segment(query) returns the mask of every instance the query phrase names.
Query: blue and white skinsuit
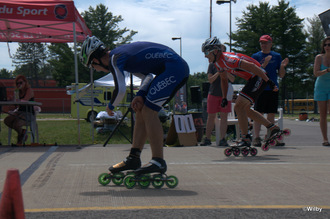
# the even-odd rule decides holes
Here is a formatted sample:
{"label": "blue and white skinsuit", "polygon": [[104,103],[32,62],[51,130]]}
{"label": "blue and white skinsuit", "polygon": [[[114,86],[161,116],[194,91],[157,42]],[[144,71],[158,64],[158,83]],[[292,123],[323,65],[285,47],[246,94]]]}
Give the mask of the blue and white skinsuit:
{"label": "blue and white skinsuit", "polygon": [[110,51],[110,58],[109,62],[110,70],[113,75],[115,85],[115,89],[108,107],[112,110],[116,107],[123,98],[126,91],[125,76],[124,71],[128,72],[141,79],[142,80],[140,88],[136,95],[143,97],[145,101],[144,104],[153,110],[158,111],[162,108],[162,106],[170,101],[180,87],[182,87],[189,77],[189,68],[187,63],[176,53],[170,48],[163,45],[150,42],[136,42],[134,43],[126,44],[118,47]]}

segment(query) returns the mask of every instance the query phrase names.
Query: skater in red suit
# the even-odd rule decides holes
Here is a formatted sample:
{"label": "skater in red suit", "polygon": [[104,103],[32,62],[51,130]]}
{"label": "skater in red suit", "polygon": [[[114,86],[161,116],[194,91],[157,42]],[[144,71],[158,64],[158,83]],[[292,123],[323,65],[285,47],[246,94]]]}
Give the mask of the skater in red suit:
{"label": "skater in red suit", "polygon": [[[206,40],[202,45],[202,51],[210,63],[214,63],[218,69],[223,69],[225,71],[247,80],[246,84],[240,93],[236,101],[235,108],[239,122],[239,124],[241,131],[241,136],[242,140],[237,146],[251,146],[251,138],[248,134],[248,117],[257,122],[263,125],[267,128],[267,138],[270,138],[280,132],[279,127],[272,123],[261,115],[260,113],[251,108],[251,107],[255,100],[265,88],[268,84],[275,92],[278,89],[274,82],[269,79],[265,71],[260,67],[260,63],[250,57],[243,54],[226,52],[222,52],[221,47],[221,42],[215,37]],[[221,106],[224,107],[229,103],[226,98],[228,87],[228,80],[221,80],[221,85],[223,97]],[[223,79],[228,76],[223,75]]]}

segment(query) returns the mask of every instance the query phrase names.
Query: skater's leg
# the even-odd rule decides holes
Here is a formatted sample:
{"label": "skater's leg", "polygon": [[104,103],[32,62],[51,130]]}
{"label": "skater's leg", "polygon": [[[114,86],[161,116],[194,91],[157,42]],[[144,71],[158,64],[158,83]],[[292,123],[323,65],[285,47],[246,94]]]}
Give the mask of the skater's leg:
{"label": "skater's leg", "polygon": [[144,106],[141,111],[142,113],[143,119],[145,123],[145,129],[149,140],[152,153],[152,160],[148,163],[134,172],[138,175],[139,175],[156,172],[165,173],[167,169],[167,167],[163,154],[163,131],[161,123],[158,116],[158,112],[153,110],[150,108],[146,106]]}
{"label": "skater's leg", "polygon": [[259,123],[263,125],[267,128],[267,134],[266,139],[267,139],[279,132],[281,132],[280,131],[279,127],[275,125],[263,116],[263,115],[256,111],[250,108],[248,108],[246,114],[247,112],[248,117]]}
{"label": "skater's leg", "polygon": [[161,158],[163,159],[163,129],[160,121],[158,116],[158,112],[153,110],[146,106],[145,105],[142,109],[142,114],[145,125],[146,134],[147,134],[150,144],[152,152],[152,157]]}
{"label": "skater's leg", "polygon": [[262,114],[250,108],[245,109],[247,110],[246,112],[248,117],[260,124],[265,125],[263,126],[268,127],[273,123],[271,122],[265,118]]}
{"label": "skater's leg", "polygon": [[142,113],[142,111],[136,111],[135,116],[135,120],[132,144],[132,148],[136,148],[142,151],[145,143],[147,139],[147,133],[144,119]]}
{"label": "skater's leg", "polygon": [[248,119],[246,111],[251,107],[250,102],[246,99],[241,96],[239,96],[236,101],[235,106],[235,111],[237,115],[238,119],[239,126],[241,130],[241,134],[243,135],[247,135],[248,131]]}
{"label": "skater's leg", "polygon": [[134,129],[132,146],[129,154],[127,158],[120,163],[110,166],[109,169],[112,173],[116,173],[121,171],[130,170],[135,170],[141,167],[141,164],[140,155],[145,143],[147,136],[145,125],[141,110],[136,110],[135,113],[135,122]]}
{"label": "skater's leg", "polygon": [[271,122],[271,123],[275,123],[275,113],[268,113],[267,116],[267,120]]}

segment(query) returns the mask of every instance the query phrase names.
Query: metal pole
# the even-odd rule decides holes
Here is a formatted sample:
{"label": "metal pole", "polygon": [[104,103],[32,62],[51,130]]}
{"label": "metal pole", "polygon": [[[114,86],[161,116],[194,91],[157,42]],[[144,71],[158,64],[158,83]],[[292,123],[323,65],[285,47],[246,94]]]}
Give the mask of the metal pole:
{"label": "metal pole", "polygon": [[182,58],[182,40],[180,36],[180,55]]}
{"label": "metal pole", "polygon": [[212,36],[212,0],[210,0],[210,39]]}
{"label": "metal pole", "polygon": [[[78,69],[77,54],[77,50],[76,43],[77,45],[76,38],[76,31],[75,24],[73,21],[73,25],[74,43],[74,54],[75,72],[75,76],[76,100],[78,100],[78,96],[79,90],[78,85]],[[78,147],[82,146],[81,145],[80,136],[80,120],[79,109],[79,105],[77,101],[77,116],[78,134]]]}
{"label": "metal pole", "polygon": [[[134,128],[135,124],[134,117],[134,110],[130,110],[131,114],[131,138],[133,142]],[[130,102],[132,102],[134,93],[133,92],[134,88],[133,81],[133,74],[130,74],[130,88],[131,98]],[[129,108],[131,108],[130,106]]]}
{"label": "metal pole", "polygon": [[90,121],[91,125],[90,129],[91,128],[92,141],[94,144],[94,85],[93,74],[93,70],[94,69],[90,68],[90,74],[91,90],[91,109],[92,107],[91,115],[92,119]]}
{"label": "metal pole", "polygon": [[231,34],[232,30],[231,32],[232,29],[231,24],[231,16],[232,18],[231,13],[231,6],[232,2],[231,4],[232,0],[230,0],[230,53],[232,51],[232,47]]}

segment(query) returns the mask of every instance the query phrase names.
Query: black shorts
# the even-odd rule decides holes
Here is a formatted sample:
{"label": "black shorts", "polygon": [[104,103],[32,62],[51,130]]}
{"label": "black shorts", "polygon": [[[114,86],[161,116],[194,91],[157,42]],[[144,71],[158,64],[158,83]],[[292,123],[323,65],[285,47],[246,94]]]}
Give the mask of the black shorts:
{"label": "black shorts", "polygon": [[264,90],[267,85],[265,81],[260,77],[256,76],[254,76],[254,77],[248,80],[246,85],[244,86],[242,90],[239,94],[250,101],[252,105],[255,101]]}
{"label": "black shorts", "polygon": [[277,113],[278,105],[278,98],[279,92],[275,92],[270,90],[265,90],[260,94],[255,103],[255,110],[262,113]]}

